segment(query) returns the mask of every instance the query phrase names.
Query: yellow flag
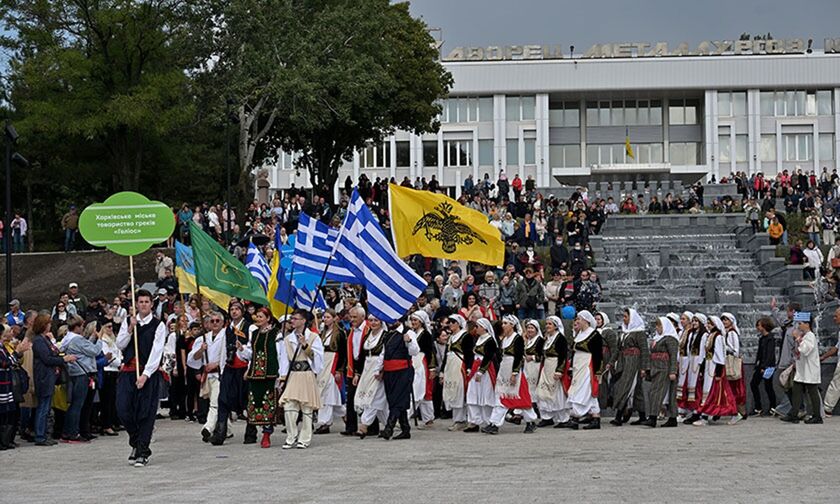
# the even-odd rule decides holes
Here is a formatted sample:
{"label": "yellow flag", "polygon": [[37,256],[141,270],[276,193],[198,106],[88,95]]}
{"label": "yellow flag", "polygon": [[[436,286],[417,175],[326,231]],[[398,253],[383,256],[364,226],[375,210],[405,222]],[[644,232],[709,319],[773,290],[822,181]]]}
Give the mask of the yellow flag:
{"label": "yellow flag", "polygon": [[634,153],[630,142],[629,132],[629,128],[626,128],[626,133],[625,148],[627,156],[631,158],[631,159],[635,159]]}
{"label": "yellow flag", "polygon": [[[271,270],[271,274],[269,280],[267,296],[269,302],[271,314],[278,319],[287,313],[287,309],[285,304],[274,299],[279,283],[277,279],[277,273],[279,268],[281,252],[276,249],[272,255]],[[289,313],[292,310],[288,310]]]}
{"label": "yellow flag", "polygon": [[[179,290],[184,293],[197,293],[198,291],[196,284],[195,276],[186,271],[182,268],[176,266],[175,271],[175,275],[178,281]],[[200,290],[201,295],[206,297],[220,309],[227,312],[231,298],[231,296],[206,287],[202,286]]]}
{"label": "yellow flag", "polygon": [[420,191],[392,184],[389,187],[391,225],[396,253],[402,257],[414,254],[419,254],[428,257],[467,260],[500,267],[504,261],[504,246],[498,229],[489,224],[487,217],[482,213],[464,206],[449,197],[427,191]]}

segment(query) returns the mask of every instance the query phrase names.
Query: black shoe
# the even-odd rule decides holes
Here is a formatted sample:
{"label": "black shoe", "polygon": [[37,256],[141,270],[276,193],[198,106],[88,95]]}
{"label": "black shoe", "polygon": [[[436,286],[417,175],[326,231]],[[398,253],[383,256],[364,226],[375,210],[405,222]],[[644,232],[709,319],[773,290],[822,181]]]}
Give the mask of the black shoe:
{"label": "black shoe", "polygon": [[212,433],[205,428],[203,428],[201,432],[202,439],[205,443],[209,442],[211,437],[212,437]]}
{"label": "black shoe", "polygon": [[692,424],[698,420],[700,420],[701,416],[699,414],[695,413],[683,420],[683,424],[689,425]]}
{"label": "black shoe", "polygon": [[137,448],[132,448],[132,450],[128,458],[129,465],[133,465],[135,462],[138,456],[138,452]]}
{"label": "black shoe", "polygon": [[93,441],[91,440],[97,439],[98,436],[88,433],[84,434],[80,434],[80,436],[88,441]]}
{"label": "black shoe", "polygon": [[499,430],[499,428],[493,424],[489,424],[481,429],[481,432],[484,433],[494,435],[498,434]]}
{"label": "black shoe", "polygon": [[368,428],[367,434],[372,436],[374,435],[378,435],[380,431],[380,429],[379,424],[375,422],[374,424],[369,427]]}
{"label": "black shoe", "polygon": [[353,431],[341,431],[340,434],[342,436],[346,436],[351,437],[355,435],[355,432]]}
{"label": "black shoe", "polygon": [[797,424],[799,423],[799,419],[798,416],[792,416],[788,414],[780,418],[781,421],[790,423]]}
{"label": "black shoe", "polygon": [[554,425],[554,424],[553,420],[546,419],[542,419],[537,425],[538,428],[550,427]]}
{"label": "black shoe", "polygon": [[329,434],[330,432],[330,426],[328,425],[323,425],[319,427],[314,431],[314,434],[318,435],[323,434]]}
{"label": "black shoe", "polygon": [[411,438],[410,431],[408,430],[402,430],[400,433],[393,437],[394,440],[410,439]]}
{"label": "black shoe", "polygon": [[563,422],[557,423],[554,427],[555,429],[566,428],[576,428],[577,424],[571,421],[565,421],[567,422]]}
{"label": "black shoe", "polygon": [[812,416],[812,417],[808,419],[803,422],[805,424],[824,424],[823,419],[819,416]]}
{"label": "black shoe", "polygon": [[149,458],[144,456],[138,456],[134,463],[134,467],[145,467],[149,462]]}
{"label": "black shoe", "polygon": [[657,420],[655,416],[650,416],[645,419],[646,420],[641,421],[637,424],[636,425],[646,426],[648,427],[655,428],[657,424]]}
{"label": "black shoe", "polygon": [[614,426],[619,427],[622,425],[623,425],[621,418],[618,416],[609,422],[609,423]]}
{"label": "black shoe", "polygon": [[525,434],[531,434],[535,432],[537,427],[536,423],[534,422],[526,422],[526,427],[524,431]]}
{"label": "black shoe", "polygon": [[466,427],[462,432],[469,433],[474,433],[479,432],[480,428],[478,425],[472,424]]}
{"label": "black shoe", "polygon": [[665,423],[660,426],[663,427],[677,427],[678,425],[677,419],[674,417],[670,417]]}
{"label": "black shoe", "polygon": [[54,440],[50,439],[46,439],[42,441],[37,441],[33,444],[36,446],[54,446],[57,444]]}
{"label": "black shoe", "polygon": [[632,412],[630,411],[628,411],[622,415],[621,416],[621,421],[623,424],[628,422],[632,416]]}
{"label": "black shoe", "polygon": [[630,425],[644,425],[647,420],[647,416],[642,414],[640,414],[640,416],[636,421],[630,422]]}
{"label": "black shoe", "polygon": [[600,418],[592,418],[592,419],[589,423],[585,424],[580,427],[581,430],[599,430],[600,428]]}
{"label": "black shoe", "polygon": [[256,444],[257,438],[257,429],[256,425],[251,424],[247,424],[245,432],[243,439],[243,444]]}

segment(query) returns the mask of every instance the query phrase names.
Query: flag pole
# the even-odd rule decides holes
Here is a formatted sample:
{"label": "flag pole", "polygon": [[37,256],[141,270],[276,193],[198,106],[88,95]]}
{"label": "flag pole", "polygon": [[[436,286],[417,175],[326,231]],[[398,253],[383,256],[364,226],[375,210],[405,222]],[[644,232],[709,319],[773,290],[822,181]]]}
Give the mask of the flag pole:
{"label": "flag pole", "polygon": [[129,256],[130,276],[130,280],[131,286],[130,290],[131,294],[132,310],[135,321],[133,328],[133,335],[135,362],[135,372],[136,378],[138,381],[140,376],[139,347],[137,333],[137,326],[138,322],[136,305],[135,284],[134,266],[133,261],[133,256]]}

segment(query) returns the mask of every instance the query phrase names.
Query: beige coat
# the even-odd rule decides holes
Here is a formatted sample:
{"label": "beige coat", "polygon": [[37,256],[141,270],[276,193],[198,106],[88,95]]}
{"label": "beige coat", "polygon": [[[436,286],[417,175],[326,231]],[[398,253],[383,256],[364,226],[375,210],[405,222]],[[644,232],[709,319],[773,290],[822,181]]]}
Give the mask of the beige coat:
{"label": "beige coat", "polygon": [[820,384],[821,380],[821,375],[819,355],[817,341],[815,335],[809,331],[798,344],[798,348],[799,356],[794,360],[795,366],[795,370],[794,382],[810,384]]}
{"label": "beige coat", "polygon": [[23,402],[20,403],[20,407],[27,408],[35,408],[37,405],[37,399],[34,393],[35,388],[34,381],[34,355],[31,348],[22,354],[21,366],[27,373],[29,377],[29,387],[27,392],[24,396]]}

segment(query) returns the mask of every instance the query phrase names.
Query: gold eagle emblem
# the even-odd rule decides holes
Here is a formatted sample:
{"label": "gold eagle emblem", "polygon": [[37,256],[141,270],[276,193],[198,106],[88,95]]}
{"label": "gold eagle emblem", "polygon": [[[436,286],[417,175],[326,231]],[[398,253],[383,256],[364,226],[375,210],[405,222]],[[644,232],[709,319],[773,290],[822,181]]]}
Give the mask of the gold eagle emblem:
{"label": "gold eagle emblem", "polygon": [[459,244],[470,245],[476,240],[484,244],[488,243],[467,225],[459,222],[460,217],[452,214],[453,204],[444,201],[438,205],[433,213],[426,213],[416,222],[411,235],[415,235],[422,229],[427,240],[441,242],[442,250],[447,253],[454,253]]}

